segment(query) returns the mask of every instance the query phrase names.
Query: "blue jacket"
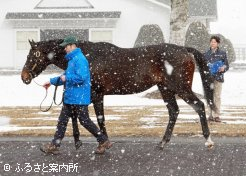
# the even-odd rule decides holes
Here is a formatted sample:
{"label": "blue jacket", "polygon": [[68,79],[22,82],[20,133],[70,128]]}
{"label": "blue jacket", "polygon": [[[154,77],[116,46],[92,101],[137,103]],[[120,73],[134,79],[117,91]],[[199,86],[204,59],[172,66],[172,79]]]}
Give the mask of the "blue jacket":
{"label": "blue jacket", "polygon": [[[68,66],[64,74],[66,78],[64,94],[64,103],[66,104],[81,105],[89,105],[91,102],[91,90],[90,73],[89,64],[87,60],[83,54],[80,48],[76,48],[76,49],[66,55],[65,57],[68,61]],[[65,84],[60,80],[60,77],[50,78],[50,83],[53,85],[61,85]]]}
{"label": "blue jacket", "polygon": [[[226,52],[223,51],[218,48],[214,53],[211,49],[211,47],[204,55],[210,67],[210,71],[214,78],[219,82],[224,82],[224,74],[229,68],[229,64],[227,58]],[[218,72],[218,68],[221,67],[222,65],[225,69],[224,72]]]}

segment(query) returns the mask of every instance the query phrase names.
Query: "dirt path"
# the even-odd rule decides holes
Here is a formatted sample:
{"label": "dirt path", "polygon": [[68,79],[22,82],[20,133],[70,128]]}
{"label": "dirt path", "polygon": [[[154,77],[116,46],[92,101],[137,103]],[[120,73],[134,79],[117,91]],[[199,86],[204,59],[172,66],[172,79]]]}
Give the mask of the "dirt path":
{"label": "dirt path", "polygon": [[[110,136],[153,136],[158,137],[162,136],[168,121],[168,113],[166,107],[162,106],[139,106],[123,107],[111,106],[105,108],[106,127]],[[41,112],[38,107],[0,107],[0,136],[53,136],[61,107],[54,107],[53,109],[46,113]],[[221,116],[223,123],[209,123],[210,128],[212,135],[225,136],[246,136],[246,107],[234,106],[232,107],[222,107],[222,116]],[[174,132],[174,135],[201,135],[201,128],[198,116],[189,106],[180,106],[180,112]],[[89,106],[90,115],[95,123],[96,119],[93,108]],[[69,122],[67,133],[66,136],[72,136],[71,122]],[[81,134],[88,136],[89,134],[81,127]]]}

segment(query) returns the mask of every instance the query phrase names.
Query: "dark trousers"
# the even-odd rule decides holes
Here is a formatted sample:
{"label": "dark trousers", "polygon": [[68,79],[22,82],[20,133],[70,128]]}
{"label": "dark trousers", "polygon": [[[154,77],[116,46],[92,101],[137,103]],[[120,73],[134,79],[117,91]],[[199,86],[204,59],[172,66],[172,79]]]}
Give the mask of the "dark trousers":
{"label": "dark trousers", "polygon": [[[64,104],[61,111],[58,121],[57,128],[55,133],[54,138],[51,142],[57,146],[60,146],[61,140],[64,138],[68,122],[70,117],[72,118],[73,122],[77,121],[78,118],[80,123],[84,128],[85,128],[92,134],[96,137],[98,142],[103,142],[107,140],[107,137],[101,133],[97,126],[95,125],[89,117],[88,106],[86,105],[74,105]],[[78,135],[74,134],[77,138],[79,133],[74,129],[73,130],[73,131],[74,132]],[[73,128],[75,127],[76,128],[73,123]]]}
{"label": "dark trousers", "polygon": [[77,118],[72,118],[72,124],[73,132],[74,140],[75,142],[79,141],[80,134],[78,124]]}

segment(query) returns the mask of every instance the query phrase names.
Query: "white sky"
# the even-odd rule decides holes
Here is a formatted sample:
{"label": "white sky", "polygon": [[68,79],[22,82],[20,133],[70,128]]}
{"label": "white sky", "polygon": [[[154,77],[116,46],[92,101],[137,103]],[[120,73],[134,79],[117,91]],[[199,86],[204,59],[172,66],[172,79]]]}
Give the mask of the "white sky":
{"label": "white sky", "polygon": [[218,14],[218,18],[217,22],[212,22],[211,25],[211,33],[220,33],[226,37],[226,38],[230,39],[234,46],[235,45],[242,44],[246,46],[246,8],[245,10],[246,4],[246,0],[217,0]]}

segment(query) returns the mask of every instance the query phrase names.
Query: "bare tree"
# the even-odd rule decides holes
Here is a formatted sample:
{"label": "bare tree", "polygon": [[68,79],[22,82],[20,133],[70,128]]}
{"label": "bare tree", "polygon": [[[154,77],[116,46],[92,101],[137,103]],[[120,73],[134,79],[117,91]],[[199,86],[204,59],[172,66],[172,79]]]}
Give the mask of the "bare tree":
{"label": "bare tree", "polygon": [[187,24],[188,26],[188,5],[189,1],[187,0],[171,0],[171,8],[170,27],[170,41],[168,42],[179,45],[184,45],[185,40],[186,28]]}

